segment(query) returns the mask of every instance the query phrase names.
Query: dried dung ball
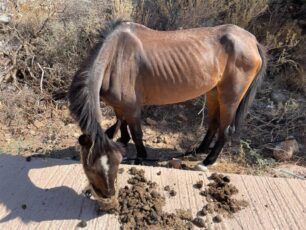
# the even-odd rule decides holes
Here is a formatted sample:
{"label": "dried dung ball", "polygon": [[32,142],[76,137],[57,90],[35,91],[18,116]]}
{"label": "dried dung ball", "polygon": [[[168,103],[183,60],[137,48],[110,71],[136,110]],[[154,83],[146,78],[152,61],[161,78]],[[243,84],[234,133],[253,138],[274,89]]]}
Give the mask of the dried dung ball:
{"label": "dried dung ball", "polygon": [[213,218],[213,220],[215,223],[219,223],[222,222],[222,218],[219,214],[217,215]]}
{"label": "dried dung ball", "polygon": [[169,192],[170,190],[170,186],[168,185],[164,187],[164,190]]}
{"label": "dried dung ball", "polygon": [[172,189],[173,190],[170,190],[169,194],[172,196],[176,196],[177,192],[176,191]]}
{"label": "dried dung ball", "polygon": [[77,224],[77,227],[83,228],[87,226],[87,225],[86,221],[82,220]]}
{"label": "dried dung ball", "polygon": [[223,179],[224,182],[229,183],[230,181],[230,177],[228,176],[224,176]]}
{"label": "dried dung ball", "polygon": [[204,219],[199,217],[195,217],[197,218],[193,219],[192,223],[198,227],[203,228],[206,226]]}
{"label": "dried dung ball", "polygon": [[194,183],[194,186],[195,188],[200,189],[203,187],[203,180],[198,181],[195,185]]}
{"label": "dried dung ball", "polygon": [[151,196],[154,198],[156,198],[160,196],[160,194],[155,190],[154,189],[151,193]]}

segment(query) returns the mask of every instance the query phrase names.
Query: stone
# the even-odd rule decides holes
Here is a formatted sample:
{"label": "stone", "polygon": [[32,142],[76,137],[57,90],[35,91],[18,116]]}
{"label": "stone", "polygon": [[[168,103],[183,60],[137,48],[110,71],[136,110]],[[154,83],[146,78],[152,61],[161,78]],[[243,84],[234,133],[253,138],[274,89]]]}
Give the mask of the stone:
{"label": "stone", "polygon": [[36,133],[34,130],[30,130],[30,134],[33,135],[37,134]]}
{"label": "stone", "polygon": [[150,118],[147,118],[146,121],[147,124],[153,126],[157,125],[157,122],[154,120]]}
{"label": "stone", "polygon": [[196,217],[192,222],[193,224],[200,228],[204,228],[206,225],[204,219],[200,217]]}
{"label": "stone", "polygon": [[44,126],[45,125],[41,122],[37,120],[34,121],[34,125],[36,128],[40,128]]}
{"label": "stone", "polygon": [[0,15],[0,23],[6,24],[10,22],[11,21],[11,17],[10,17],[6,15]]}
{"label": "stone", "polygon": [[173,159],[169,161],[169,165],[171,168],[180,169],[181,169],[181,162],[182,164],[181,160],[177,159]]}
{"label": "stone", "polygon": [[213,220],[215,223],[219,223],[222,222],[223,219],[222,218],[219,214],[217,215],[213,218]]}
{"label": "stone", "polygon": [[279,104],[285,103],[288,99],[287,96],[280,92],[272,92],[271,95],[271,99],[274,103],[278,105]]}
{"label": "stone", "polygon": [[288,139],[284,141],[279,143],[276,147],[273,148],[273,156],[276,160],[283,161],[289,160],[292,158],[293,154],[299,151],[299,149],[298,142],[294,139]]}

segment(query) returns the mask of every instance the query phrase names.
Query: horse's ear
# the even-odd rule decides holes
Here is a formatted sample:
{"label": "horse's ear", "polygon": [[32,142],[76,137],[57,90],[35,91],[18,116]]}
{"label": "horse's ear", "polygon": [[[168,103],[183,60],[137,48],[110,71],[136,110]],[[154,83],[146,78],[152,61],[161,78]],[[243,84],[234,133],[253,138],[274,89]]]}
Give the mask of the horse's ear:
{"label": "horse's ear", "polygon": [[83,146],[91,146],[92,144],[92,140],[91,142],[90,136],[86,135],[87,134],[82,134],[79,138],[78,140],[80,145]]}

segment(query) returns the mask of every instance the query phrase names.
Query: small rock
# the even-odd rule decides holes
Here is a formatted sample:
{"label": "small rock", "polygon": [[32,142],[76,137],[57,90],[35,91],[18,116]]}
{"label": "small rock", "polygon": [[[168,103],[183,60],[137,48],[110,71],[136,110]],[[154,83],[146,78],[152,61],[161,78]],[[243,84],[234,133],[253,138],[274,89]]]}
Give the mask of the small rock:
{"label": "small rock", "polygon": [[118,171],[119,174],[122,174],[124,172],[124,168],[119,168]]}
{"label": "small rock", "polygon": [[222,222],[222,217],[220,215],[216,215],[213,219],[213,220],[215,223],[219,223]]}
{"label": "small rock", "polygon": [[180,169],[181,169],[181,160],[177,159],[173,159],[169,161],[169,165],[171,168]]}
{"label": "small rock", "polygon": [[195,217],[197,218],[193,219],[192,223],[198,227],[203,228],[206,226],[204,219],[199,217]]}
{"label": "small rock", "polygon": [[274,148],[273,149],[273,154],[274,158],[280,161],[284,161],[288,160],[292,158],[293,154],[299,151],[299,147],[297,141],[294,139],[289,139],[280,143]]}
{"label": "small rock", "polygon": [[40,128],[44,126],[45,125],[41,122],[37,120],[34,121],[34,125],[36,128]]}
{"label": "small rock", "polygon": [[83,220],[81,221],[77,224],[77,227],[83,228],[87,226],[87,225],[86,221]]}
{"label": "small rock", "polygon": [[161,171],[160,171],[156,173],[158,174],[156,175],[161,175]]}
{"label": "small rock", "polygon": [[147,124],[153,126],[157,125],[157,122],[154,120],[150,118],[147,118],[146,121]]}
{"label": "small rock", "polygon": [[11,18],[9,16],[5,15],[1,15],[0,18],[0,23],[2,23],[6,24],[10,22],[11,20]]}
{"label": "small rock", "polygon": [[163,141],[164,144],[166,144],[170,143],[169,139],[171,139],[167,136],[164,136],[162,141]]}
{"label": "small rock", "polygon": [[21,208],[25,210],[27,207],[27,205],[26,204],[22,204],[21,207]]}
{"label": "small rock", "polygon": [[34,130],[30,130],[30,134],[33,135],[37,134],[36,133]]}
{"label": "small rock", "polygon": [[186,122],[188,121],[188,118],[183,114],[179,114],[178,116],[179,120]]}
{"label": "small rock", "polygon": [[161,143],[162,142],[162,138],[159,136],[157,136],[153,141],[153,143]]}

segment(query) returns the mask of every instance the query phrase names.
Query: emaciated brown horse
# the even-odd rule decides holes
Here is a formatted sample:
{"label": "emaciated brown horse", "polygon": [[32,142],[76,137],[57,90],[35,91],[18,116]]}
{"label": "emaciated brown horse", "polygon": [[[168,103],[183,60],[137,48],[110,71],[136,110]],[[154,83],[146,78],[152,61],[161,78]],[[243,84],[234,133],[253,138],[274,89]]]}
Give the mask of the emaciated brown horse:
{"label": "emaciated brown horse", "polygon": [[[262,47],[252,34],[234,25],[225,25],[212,27],[173,31],[156,31],[139,24],[128,22],[117,22],[111,29],[103,41],[96,46],[86,62],[76,74],[73,79],[70,90],[69,97],[71,113],[78,122],[84,135],[79,138],[80,143],[83,147],[82,156],[82,162],[87,176],[96,194],[102,197],[109,197],[115,194],[114,185],[123,151],[119,144],[111,141],[116,131],[121,130],[121,142],[126,145],[130,139],[127,129],[128,126],[137,150],[137,163],[146,158],[146,150],[142,142],[141,117],[141,109],[143,105],[161,105],[181,102],[207,94],[207,104],[210,122],[207,133],[201,144],[195,151],[199,153],[207,152],[214,137],[218,131],[218,138],[213,148],[203,162],[203,167],[214,163],[228,138],[230,126],[238,132],[246,112],[254,97],[258,86],[266,70],[266,57]],[[102,117],[100,109],[100,98],[113,107],[118,120],[105,134],[100,124]]]}

